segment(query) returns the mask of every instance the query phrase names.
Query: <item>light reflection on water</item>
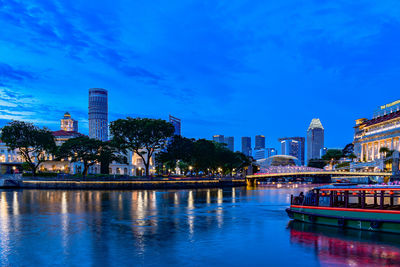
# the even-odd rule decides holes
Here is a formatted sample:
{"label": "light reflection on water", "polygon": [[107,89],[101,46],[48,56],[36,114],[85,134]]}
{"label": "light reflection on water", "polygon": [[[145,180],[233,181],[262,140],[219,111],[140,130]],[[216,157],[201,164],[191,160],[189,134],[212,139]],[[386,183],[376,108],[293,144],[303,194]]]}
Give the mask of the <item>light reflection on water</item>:
{"label": "light reflection on water", "polygon": [[50,191],[42,190],[0,191],[0,265],[35,265],[56,263],[60,265],[155,265],[241,265],[285,265],[296,264],[301,259],[302,264],[312,266],[323,264],[354,264],[360,262],[371,264],[400,264],[399,255],[400,241],[392,235],[368,234],[352,231],[343,232],[339,229],[326,227],[322,228],[298,223],[289,225],[285,210],[290,200],[290,194],[306,190],[298,188],[259,188],[255,190],[248,190],[244,188],[224,189],[181,190],[157,191],[148,190],[140,191]]}

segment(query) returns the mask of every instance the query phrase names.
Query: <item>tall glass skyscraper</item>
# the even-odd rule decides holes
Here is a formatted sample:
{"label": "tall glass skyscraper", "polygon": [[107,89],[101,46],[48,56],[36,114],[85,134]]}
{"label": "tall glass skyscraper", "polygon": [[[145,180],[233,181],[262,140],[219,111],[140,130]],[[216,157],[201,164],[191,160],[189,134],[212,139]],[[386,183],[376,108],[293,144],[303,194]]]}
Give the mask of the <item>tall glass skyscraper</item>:
{"label": "tall glass skyscraper", "polygon": [[243,137],[241,138],[242,148],[242,153],[246,155],[247,156],[251,156],[252,154],[251,141],[251,137]]}
{"label": "tall glass skyscraper", "polygon": [[104,89],[100,88],[90,88],[89,91],[89,111],[88,115],[89,119],[89,137],[92,138],[104,141],[108,141],[108,91]]}
{"label": "tall glass skyscraper", "polygon": [[319,159],[320,157],[320,151],[324,146],[324,129],[322,125],[320,120],[318,118],[314,118],[311,122],[309,127],[307,131],[307,160],[314,159]]}
{"label": "tall glass skyscraper", "polygon": [[181,119],[175,117],[171,115],[169,115],[169,122],[174,126],[175,132],[174,130],[174,135],[181,135]]}
{"label": "tall glass skyscraper", "polygon": [[255,147],[254,149],[256,150],[261,149],[265,149],[265,136],[263,135],[256,135],[255,138]]}
{"label": "tall glass skyscraper", "polygon": [[301,163],[303,166],[305,163],[305,138],[303,137],[284,137],[277,140],[281,143],[281,154],[284,155],[288,155],[296,157]]}
{"label": "tall glass skyscraper", "polygon": [[224,143],[228,144],[227,145],[227,148],[232,151],[234,151],[234,137],[225,137]]}

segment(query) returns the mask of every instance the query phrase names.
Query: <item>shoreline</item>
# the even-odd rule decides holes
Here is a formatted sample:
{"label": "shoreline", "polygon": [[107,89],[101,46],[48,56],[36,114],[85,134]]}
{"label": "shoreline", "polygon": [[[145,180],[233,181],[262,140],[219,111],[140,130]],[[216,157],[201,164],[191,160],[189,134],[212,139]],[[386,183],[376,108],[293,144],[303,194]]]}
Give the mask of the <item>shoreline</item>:
{"label": "shoreline", "polygon": [[92,190],[90,189],[99,190],[119,190],[123,189],[128,190],[137,190],[168,189],[185,189],[208,188],[238,187],[247,185],[245,179],[204,179],[166,180],[65,180],[43,179],[38,179],[22,180],[15,184],[6,185],[6,181],[2,188],[38,189],[73,189],[71,190],[79,189]]}

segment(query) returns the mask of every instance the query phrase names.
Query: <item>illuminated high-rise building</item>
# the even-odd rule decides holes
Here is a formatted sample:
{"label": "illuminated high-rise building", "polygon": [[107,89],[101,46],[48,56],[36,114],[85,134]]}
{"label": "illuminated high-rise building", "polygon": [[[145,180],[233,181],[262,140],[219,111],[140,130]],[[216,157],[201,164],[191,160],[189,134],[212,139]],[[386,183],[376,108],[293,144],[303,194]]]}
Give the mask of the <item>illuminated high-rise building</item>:
{"label": "illuminated high-rise building", "polygon": [[219,143],[225,143],[225,140],[224,135],[214,135],[213,137],[213,141]]}
{"label": "illuminated high-rise building", "polygon": [[78,121],[75,120],[71,118],[71,115],[67,112],[66,112],[61,120],[61,130],[67,131],[69,132],[73,131],[78,132]]}
{"label": "illuminated high-rise building", "polygon": [[227,146],[227,147],[229,150],[234,151],[234,137],[230,136],[232,137],[225,137],[224,142]]}
{"label": "illuminated high-rise building", "polygon": [[324,146],[324,129],[322,125],[320,120],[318,118],[314,118],[311,122],[307,131],[307,159],[308,161],[312,159],[319,159],[320,157],[320,151]]}
{"label": "illuminated high-rise building", "polygon": [[181,135],[181,119],[175,117],[171,115],[169,115],[169,122],[173,125],[175,130],[174,131],[174,135]]}
{"label": "illuminated high-rise building", "polygon": [[261,149],[265,149],[265,136],[263,135],[256,135],[255,138],[255,145],[254,149],[256,150]]}
{"label": "illuminated high-rise building", "polygon": [[92,138],[104,141],[108,141],[108,94],[107,90],[100,88],[90,88],[89,91],[89,137]]}
{"label": "illuminated high-rise building", "polygon": [[247,156],[251,156],[252,154],[251,141],[251,137],[242,137],[241,140],[242,144],[242,148],[241,152]]}
{"label": "illuminated high-rise building", "polygon": [[281,143],[281,154],[284,155],[288,155],[296,157],[301,163],[303,166],[305,163],[305,138],[303,137],[284,137],[286,138],[281,138],[277,140]]}

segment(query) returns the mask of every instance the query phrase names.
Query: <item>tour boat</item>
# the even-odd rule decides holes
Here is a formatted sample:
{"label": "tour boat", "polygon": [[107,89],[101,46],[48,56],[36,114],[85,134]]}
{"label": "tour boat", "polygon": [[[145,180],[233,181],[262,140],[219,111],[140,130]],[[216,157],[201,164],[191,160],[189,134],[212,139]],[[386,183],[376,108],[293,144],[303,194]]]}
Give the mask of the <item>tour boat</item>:
{"label": "tour boat", "polygon": [[291,195],[291,203],[290,208],[286,209],[289,217],[295,220],[311,223],[318,224],[335,226],[345,228],[350,228],[375,231],[395,233],[400,233],[400,185],[367,185],[345,184],[334,184],[314,188],[305,195],[295,196]]}

